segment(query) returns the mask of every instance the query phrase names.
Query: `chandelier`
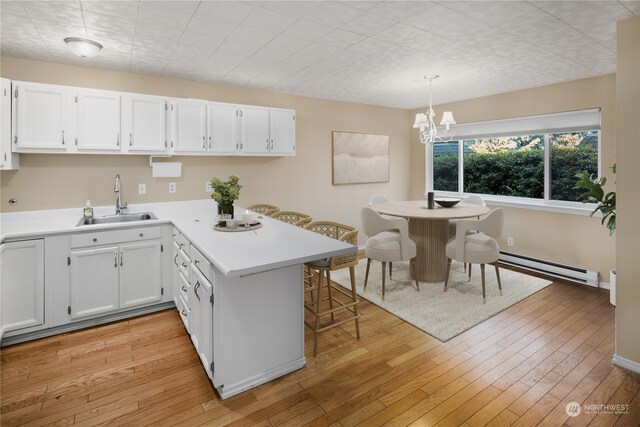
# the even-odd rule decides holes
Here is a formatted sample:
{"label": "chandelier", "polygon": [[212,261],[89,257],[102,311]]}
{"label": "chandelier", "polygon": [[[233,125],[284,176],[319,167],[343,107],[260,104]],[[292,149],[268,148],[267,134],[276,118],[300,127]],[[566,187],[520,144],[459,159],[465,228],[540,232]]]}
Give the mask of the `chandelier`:
{"label": "chandelier", "polygon": [[417,113],[413,128],[419,129],[420,141],[424,144],[428,143],[432,144],[436,142],[444,142],[452,140],[452,135],[449,134],[450,126],[456,124],[451,111],[445,111],[440,122],[440,125],[446,128],[444,135],[438,135],[438,130],[434,121],[435,113],[432,106],[432,94],[431,89],[432,81],[440,76],[434,74],[423,77],[429,81],[429,106],[426,113]]}

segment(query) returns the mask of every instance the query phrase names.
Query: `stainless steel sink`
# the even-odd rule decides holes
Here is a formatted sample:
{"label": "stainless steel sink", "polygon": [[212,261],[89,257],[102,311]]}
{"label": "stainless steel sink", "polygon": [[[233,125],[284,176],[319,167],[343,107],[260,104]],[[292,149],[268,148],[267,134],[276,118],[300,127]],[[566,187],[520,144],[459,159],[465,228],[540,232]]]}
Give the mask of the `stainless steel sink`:
{"label": "stainless steel sink", "polygon": [[153,220],[158,219],[153,213],[149,212],[145,212],[143,213],[135,213],[115,215],[106,216],[100,217],[86,218],[81,218],[81,219],[76,226],[90,225],[105,224],[120,223],[140,221]]}

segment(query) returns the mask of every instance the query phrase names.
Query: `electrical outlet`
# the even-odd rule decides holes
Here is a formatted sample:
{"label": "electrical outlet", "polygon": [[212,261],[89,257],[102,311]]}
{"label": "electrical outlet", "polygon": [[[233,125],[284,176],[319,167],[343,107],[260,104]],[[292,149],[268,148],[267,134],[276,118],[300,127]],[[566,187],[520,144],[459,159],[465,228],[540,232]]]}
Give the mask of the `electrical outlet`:
{"label": "electrical outlet", "polygon": [[142,183],[140,184],[138,184],[138,193],[139,195],[143,195],[146,194],[146,184]]}
{"label": "electrical outlet", "polygon": [[509,237],[511,236],[507,237],[507,244],[509,247],[513,247],[514,245],[514,241],[513,237]]}
{"label": "electrical outlet", "polygon": [[172,183],[174,182],[170,183],[169,184],[169,193],[176,193],[176,183]]}
{"label": "electrical outlet", "polygon": [[213,191],[212,185],[210,181],[207,181],[205,184],[205,192],[210,193]]}

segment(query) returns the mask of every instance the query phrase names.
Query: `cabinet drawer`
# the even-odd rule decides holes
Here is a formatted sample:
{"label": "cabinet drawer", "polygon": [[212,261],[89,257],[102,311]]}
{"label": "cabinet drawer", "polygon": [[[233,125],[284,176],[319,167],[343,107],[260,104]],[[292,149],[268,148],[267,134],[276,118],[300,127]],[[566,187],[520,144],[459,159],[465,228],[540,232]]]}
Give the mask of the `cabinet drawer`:
{"label": "cabinet drawer", "polygon": [[189,333],[189,315],[190,311],[181,296],[177,296],[175,299],[175,302],[178,313],[185,326],[186,329]]}
{"label": "cabinet drawer", "polygon": [[182,251],[184,251],[189,257],[190,255],[190,249],[191,245],[189,240],[181,233],[176,229],[174,227],[174,239],[178,244]]}
{"label": "cabinet drawer", "polygon": [[190,283],[189,282],[182,274],[178,274],[178,281],[177,285],[178,287],[178,295],[180,295],[183,299],[183,300],[186,304],[187,308],[190,308],[189,303],[189,297],[188,299]]}
{"label": "cabinet drawer", "polygon": [[84,247],[99,246],[107,244],[118,244],[123,242],[138,241],[150,239],[157,239],[161,238],[161,227],[141,227],[137,228],[133,228],[108,231],[75,233],[71,237],[71,248]]}
{"label": "cabinet drawer", "polygon": [[206,277],[209,282],[213,283],[213,275],[212,266],[209,260],[202,255],[200,251],[199,251],[194,247],[192,247],[191,254],[192,260],[197,269]]}

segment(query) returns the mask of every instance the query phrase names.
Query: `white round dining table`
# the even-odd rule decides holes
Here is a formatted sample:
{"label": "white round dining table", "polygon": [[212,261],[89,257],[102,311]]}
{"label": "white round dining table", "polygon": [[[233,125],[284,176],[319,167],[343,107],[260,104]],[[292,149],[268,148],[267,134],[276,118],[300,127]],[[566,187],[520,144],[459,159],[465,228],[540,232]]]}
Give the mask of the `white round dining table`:
{"label": "white round dining table", "polygon": [[437,203],[433,209],[427,209],[427,200],[417,201],[396,201],[377,204],[371,207],[381,214],[407,218],[409,222],[409,234],[416,244],[417,248],[415,279],[421,282],[444,282],[447,268],[446,245],[449,239],[449,228],[448,223],[450,219],[477,217],[486,214],[491,211],[488,207],[464,203],[459,203],[449,208],[440,207]]}

